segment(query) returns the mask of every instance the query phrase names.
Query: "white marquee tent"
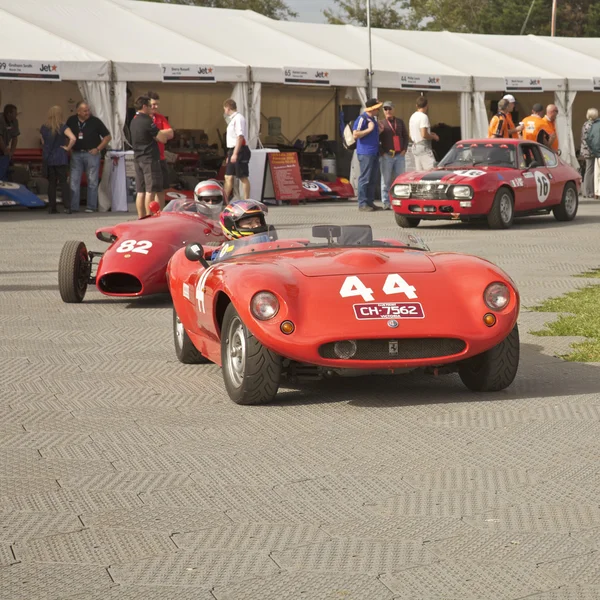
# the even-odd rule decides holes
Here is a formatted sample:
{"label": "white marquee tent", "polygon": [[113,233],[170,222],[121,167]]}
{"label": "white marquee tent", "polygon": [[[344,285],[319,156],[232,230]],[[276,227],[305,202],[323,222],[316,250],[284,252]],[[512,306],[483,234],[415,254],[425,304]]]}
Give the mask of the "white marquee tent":
{"label": "white marquee tent", "polygon": [[[368,41],[366,28],[276,21],[252,12],[202,8],[128,0],[61,0],[51,3],[40,0],[0,0],[0,22],[4,34],[0,62],[7,60],[38,61],[45,60],[59,62],[62,81],[76,81],[82,94],[92,103],[97,114],[106,119],[115,135],[113,147],[121,146],[120,130],[126,114],[126,84],[132,82],[158,82],[163,80],[161,65],[211,65],[216,81],[234,84],[233,94],[250,118],[251,136],[256,139],[260,122],[261,98],[269,86],[287,84],[285,69],[304,70],[307,85],[316,90],[310,74],[327,73],[329,88],[359,89],[359,97],[365,101],[368,63]],[[596,78],[600,77],[600,40],[525,36],[491,36],[373,29],[373,88],[418,91],[427,89],[455,93],[460,106],[460,122],[464,137],[485,135],[489,116],[486,107],[486,92],[497,98],[508,89],[519,97],[526,111],[535,91],[552,95],[560,110],[558,128],[563,156],[576,165],[572,129],[573,107],[577,95],[600,91]]]}

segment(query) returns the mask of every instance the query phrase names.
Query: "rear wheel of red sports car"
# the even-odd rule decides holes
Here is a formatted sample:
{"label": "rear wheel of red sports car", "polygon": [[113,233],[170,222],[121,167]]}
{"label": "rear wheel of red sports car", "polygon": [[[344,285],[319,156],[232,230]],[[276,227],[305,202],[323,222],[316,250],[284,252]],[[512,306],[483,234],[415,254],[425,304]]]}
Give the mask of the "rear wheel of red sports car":
{"label": "rear wheel of red sports car", "polygon": [[58,276],[59,290],[62,300],[66,303],[81,303],[86,293],[90,274],[90,265],[88,252],[84,242],[78,241],[67,241],[64,245],[62,249],[59,261]]}
{"label": "rear wheel of red sports car", "polygon": [[398,213],[394,213],[396,222],[400,227],[405,228],[414,228],[418,226],[421,220],[420,218],[407,217],[403,215],[399,215]]}
{"label": "rear wheel of red sports car", "polygon": [[179,361],[185,364],[199,364],[209,362],[196,348],[185,330],[174,308],[173,310],[173,320],[174,342],[176,354]]}
{"label": "rear wheel of red sports car", "polygon": [[459,367],[459,376],[466,387],[473,391],[480,392],[499,391],[506,388],[513,382],[518,370],[520,348],[518,327],[516,323],[510,334],[499,344],[487,351],[463,362]]}
{"label": "rear wheel of red sports car", "polygon": [[559,221],[570,221],[574,219],[578,210],[578,195],[576,186],[571,182],[565,183],[561,203],[552,209],[555,218]]}
{"label": "rear wheel of red sports car", "polygon": [[514,204],[512,192],[507,187],[502,187],[496,193],[491,210],[487,217],[489,227],[493,229],[504,229],[508,228],[512,225],[514,218]]}
{"label": "rear wheel of red sports car", "polygon": [[222,327],[221,353],[223,374],[225,386],[231,399],[238,404],[247,405],[262,404],[273,400],[277,393],[281,379],[282,365],[282,358],[265,347],[249,332],[231,303],[225,311]]}

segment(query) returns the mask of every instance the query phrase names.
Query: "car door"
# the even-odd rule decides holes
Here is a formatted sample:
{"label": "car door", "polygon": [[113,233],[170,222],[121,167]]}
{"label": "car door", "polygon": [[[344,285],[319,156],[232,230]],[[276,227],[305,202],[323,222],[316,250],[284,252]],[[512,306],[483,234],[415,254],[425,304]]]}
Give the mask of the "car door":
{"label": "car door", "polygon": [[530,143],[523,143],[519,145],[518,155],[519,167],[521,176],[518,180],[513,182],[513,188],[516,184],[524,189],[522,194],[515,194],[516,198],[520,198],[520,202],[515,201],[515,209],[517,212],[543,209],[548,203],[552,189],[551,180],[548,169],[545,165],[543,157],[538,144]]}
{"label": "car door", "polygon": [[553,150],[544,146],[540,146],[540,150],[544,163],[550,183],[550,191],[548,199],[546,203],[550,206],[561,203],[564,186],[563,178],[560,176],[559,161],[558,157]]}

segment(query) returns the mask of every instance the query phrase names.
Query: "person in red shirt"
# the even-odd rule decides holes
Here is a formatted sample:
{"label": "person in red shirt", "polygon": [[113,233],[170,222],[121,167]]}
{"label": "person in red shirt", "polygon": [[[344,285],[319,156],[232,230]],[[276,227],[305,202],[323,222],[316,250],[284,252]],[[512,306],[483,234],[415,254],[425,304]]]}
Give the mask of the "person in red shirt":
{"label": "person in red shirt", "polygon": [[[174,132],[165,116],[158,112],[160,98],[157,92],[149,91],[147,95],[150,99],[151,103],[151,115],[154,123],[158,129],[167,133],[168,139],[173,139]],[[155,198],[158,202],[161,209],[164,208],[165,200],[164,190],[169,187],[169,177],[165,155],[165,144],[157,141],[160,154],[160,161],[163,183],[163,191],[156,193]]]}

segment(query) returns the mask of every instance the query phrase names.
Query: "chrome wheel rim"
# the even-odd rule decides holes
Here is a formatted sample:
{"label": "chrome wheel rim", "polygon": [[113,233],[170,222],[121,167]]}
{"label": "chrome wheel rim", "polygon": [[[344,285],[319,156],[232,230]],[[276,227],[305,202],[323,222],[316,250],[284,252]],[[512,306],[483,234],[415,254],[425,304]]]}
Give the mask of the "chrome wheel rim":
{"label": "chrome wheel rim", "polygon": [[512,203],[511,199],[508,194],[501,195],[500,204],[500,213],[502,220],[505,224],[509,223],[512,217]]}
{"label": "chrome wheel rim", "polygon": [[244,378],[246,350],[246,339],[244,333],[244,328],[240,318],[235,316],[230,324],[227,339],[227,367],[231,381],[236,388],[241,387]]}
{"label": "chrome wheel rim", "polygon": [[175,337],[178,348],[182,350],[185,332],[182,322],[176,314],[175,321]]}
{"label": "chrome wheel rim", "polygon": [[565,200],[564,204],[566,213],[570,216],[574,214],[577,207],[577,199],[575,191],[573,188],[569,188],[566,193]]}

